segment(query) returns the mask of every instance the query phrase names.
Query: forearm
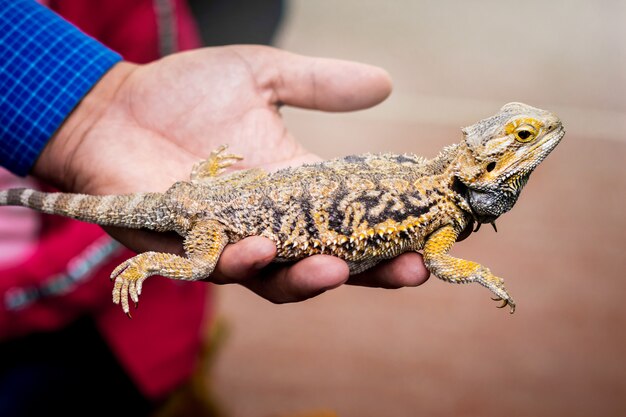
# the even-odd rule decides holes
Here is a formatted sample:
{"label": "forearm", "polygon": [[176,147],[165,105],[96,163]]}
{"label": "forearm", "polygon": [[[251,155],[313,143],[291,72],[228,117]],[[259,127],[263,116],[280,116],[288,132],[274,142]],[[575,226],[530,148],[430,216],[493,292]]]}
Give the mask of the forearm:
{"label": "forearm", "polygon": [[0,0],[0,55],[2,59],[0,70],[0,164],[19,175],[28,174],[45,146],[69,115],[100,78],[119,60],[120,56],[81,32],[69,23],[44,7],[31,0]]}

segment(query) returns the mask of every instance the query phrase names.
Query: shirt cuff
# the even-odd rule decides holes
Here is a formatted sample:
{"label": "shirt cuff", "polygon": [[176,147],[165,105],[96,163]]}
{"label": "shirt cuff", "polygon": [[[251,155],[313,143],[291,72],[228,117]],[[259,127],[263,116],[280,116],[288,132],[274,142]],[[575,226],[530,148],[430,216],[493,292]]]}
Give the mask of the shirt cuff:
{"label": "shirt cuff", "polygon": [[121,60],[121,56],[88,36],[48,9],[31,0],[0,0],[0,165],[19,175],[27,175],[47,142],[66,118],[100,78],[116,63]]}

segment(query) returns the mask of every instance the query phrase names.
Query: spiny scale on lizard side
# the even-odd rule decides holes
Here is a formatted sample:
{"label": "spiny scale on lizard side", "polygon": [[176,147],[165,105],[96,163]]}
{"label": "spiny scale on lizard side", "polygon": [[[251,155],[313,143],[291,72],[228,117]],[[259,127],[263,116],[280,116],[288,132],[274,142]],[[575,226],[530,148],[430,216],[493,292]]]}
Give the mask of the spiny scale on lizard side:
{"label": "spiny scale on lizard side", "polygon": [[[433,228],[428,219],[435,216],[431,210],[442,196],[438,195],[433,184],[427,181],[444,168],[445,155],[427,165],[425,159],[411,155],[367,155],[353,156],[315,164],[281,170],[256,181],[225,189],[212,189],[211,183],[195,189],[194,201],[205,199],[215,203],[210,210],[200,214],[228,225],[230,242],[251,235],[265,236],[277,242],[278,261],[288,261],[322,253],[335,255],[349,261],[360,261],[376,254],[391,257],[400,253],[408,243],[421,246],[414,238],[425,233],[412,233],[417,229]],[[422,191],[411,186],[420,179]],[[359,264],[352,264],[353,272],[358,271]],[[255,207],[255,213],[250,213],[249,207]]]}
{"label": "spiny scale on lizard side", "polygon": [[184,236],[186,257],[154,252],[140,254],[119,266],[111,275],[115,281],[113,300],[129,313],[128,298],[137,303],[145,278],[159,274],[175,279],[200,280],[210,275],[225,245],[253,235],[265,236],[277,245],[277,262],[295,261],[315,254],[331,254],[346,260],[352,274],[361,272],[387,259],[407,251],[423,250],[426,267],[439,278],[454,283],[476,282],[486,287],[514,311],[515,306],[502,281],[482,265],[450,256],[448,252],[461,232],[474,224],[491,223],[513,206],[533,170],[562,139],[564,131],[559,119],[552,113],[519,103],[508,103],[495,115],[465,129],[462,143],[447,147],[436,157],[429,160],[410,154],[367,154],[285,169],[269,174],[258,168],[218,176],[225,168],[240,160],[240,156],[225,153],[225,145],[215,151],[207,159],[193,167],[191,181],[178,182],[164,193],[144,193],[120,196],[93,196],[38,192],[33,190],[11,190],[0,192],[0,205],[19,205],[98,224],[165,231],[173,230]]}

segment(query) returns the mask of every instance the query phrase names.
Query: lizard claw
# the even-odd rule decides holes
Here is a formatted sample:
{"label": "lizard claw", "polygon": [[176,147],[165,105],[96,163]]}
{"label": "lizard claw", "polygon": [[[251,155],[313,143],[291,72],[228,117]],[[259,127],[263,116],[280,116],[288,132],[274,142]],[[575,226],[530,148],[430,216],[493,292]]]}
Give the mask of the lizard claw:
{"label": "lizard claw", "polygon": [[494,297],[490,298],[495,301],[501,301],[502,303],[503,304],[497,306],[497,308],[503,308],[507,306],[507,304],[510,308],[510,314],[514,314],[516,306],[514,302],[511,298],[503,298],[499,297],[493,298]]}
{"label": "lizard claw", "polygon": [[139,264],[132,257],[115,268],[111,274],[111,280],[115,280],[112,295],[113,303],[121,305],[124,312],[129,318],[133,318],[130,313],[129,298],[133,301],[135,308],[138,308],[139,296],[141,289],[142,283],[149,275],[144,272]]}
{"label": "lizard claw", "polygon": [[515,304],[513,300],[505,289],[503,280],[493,275],[490,271],[485,268],[481,272],[483,274],[476,277],[477,282],[489,289],[493,293],[491,299],[497,302],[502,302],[502,304],[496,307],[501,308],[508,306],[511,308],[510,314],[514,313],[515,309]]}

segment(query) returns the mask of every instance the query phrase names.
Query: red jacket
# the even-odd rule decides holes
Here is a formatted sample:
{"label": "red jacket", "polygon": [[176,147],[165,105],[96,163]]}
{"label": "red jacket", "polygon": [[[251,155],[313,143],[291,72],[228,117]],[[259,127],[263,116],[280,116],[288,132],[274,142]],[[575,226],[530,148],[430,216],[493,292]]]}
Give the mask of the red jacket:
{"label": "red jacket", "polygon": [[[133,320],[128,319],[117,305],[112,304],[109,274],[118,263],[134,255],[110,238],[97,226],[53,216],[39,215],[40,228],[36,244],[24,260],[0,267],[0,341],[39,331],[53,331],[62,327],[81,315],[91,315],[112,351],[143,393],[152,398],[159,398],[185,380],[191,373],[198,356],[203,335],[203,323],[207,319],[205,311],[209,286],[204,283],[177,282],[160,277],[153,277],[146,282],[139,309],[133,312]],[[108,0],[104,3],[85,0],[53,0],[46,3],[53,9],[87,33],[123,55],[127,61],[144,63],[158,58],[158,30],[153,1],[147,0]],[[186,5],[182,1],[172,0],[175,6],[178,46],[179,50],[198,47],[198,38]]]}

